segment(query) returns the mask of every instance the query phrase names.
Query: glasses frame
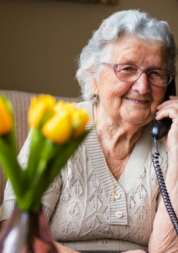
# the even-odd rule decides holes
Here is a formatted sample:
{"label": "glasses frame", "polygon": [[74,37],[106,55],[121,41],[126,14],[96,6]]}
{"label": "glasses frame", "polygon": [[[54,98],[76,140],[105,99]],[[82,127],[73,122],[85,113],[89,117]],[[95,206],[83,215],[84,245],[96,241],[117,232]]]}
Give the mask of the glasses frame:
{"label": "glasses frame", "polygon": [[[141,72],[139,76],[136,80],[131,81],[123,81],[125,82],[134,82],[138,80],[144,72],[145,73],[147,74],[147,77],[150,83],[155,86],[158,87],[163,87],[167,86],[171,83],[174,78],[174,73],[165,69],[158,68],[144,69],[141,68],[136,65],[132,64],[115,64],[103,62],[102,64],[107,65],[108,65],[114,68],[114,71],[117,78],[122,81],[118,76],[117,74],[117,70],[118,66],[123,66],[128,65],[133,66],[138,68]],[[171,77],[169,82],[167,83],[169,84],[163,85],[158,85],[151,83],[148,77],[149,72],[154,70],[161,70],[165,71],[170,74],[170,78]]]}

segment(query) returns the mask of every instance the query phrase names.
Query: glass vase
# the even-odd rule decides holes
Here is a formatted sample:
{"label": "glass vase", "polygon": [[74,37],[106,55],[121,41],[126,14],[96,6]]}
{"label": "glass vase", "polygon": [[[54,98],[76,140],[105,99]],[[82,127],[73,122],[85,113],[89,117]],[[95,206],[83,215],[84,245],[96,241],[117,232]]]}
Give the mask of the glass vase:
{"label": "glass vase", "polygon": [[35,253],[39,252],[46,253],[59,253],[54,243],[46,222],[43,211],[42,209],[35,213],[28,212],[19,210],[17,207],[14,207],[11,218],[6,225],[2,230],[0,234],[0,253]]}

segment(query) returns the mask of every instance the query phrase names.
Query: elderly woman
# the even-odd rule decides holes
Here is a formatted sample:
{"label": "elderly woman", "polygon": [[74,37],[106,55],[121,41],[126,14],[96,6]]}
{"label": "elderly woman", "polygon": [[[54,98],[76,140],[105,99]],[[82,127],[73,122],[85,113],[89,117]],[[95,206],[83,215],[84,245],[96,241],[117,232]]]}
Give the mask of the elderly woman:
{"label": "elderly woman", "polygon": [[[168,101],[163,102],[165,97],[170,93],[168,88],[172,86],[176,74],[175,65],[176,48],[172,34],[167,23],[149,17],[144,13],[134,10],[116,13],[105,20],[81,53],[79,68],[77,72],[77,77],[80,84],[85,102],[79,103],[78,107],[85,107],[91,116],[92,122],[97,122],[96,126],[78,150],[70,159],[65,167],[45,194],[43,198],[44,211],[51,227],[51,231],[55,241],[62,242],[65,246],[78,250],[94,249],[133,250],[140,252],[147,251],[147,245],[149,253],[178,252],[178,237],[175,231],[161,197],[154,169],[152,163],[152,154],[155,150],[154,143],[150,136],[150,131],[153,125],[154,117],[158,120],[169,116],[173,122],[167,137],[158,142],[161,168],[166,179],[166,185],[175,211],[178,215],[178,129],[178,97],[170,96]],[[6,187],[1,220],[8,219],[14,203],[14,195],[8,182]],[[19,156],[19,161],[24,167],[27,161],[30,139],[29,135]],[[59,248],[63,250],[68,249],[57,244]]]}

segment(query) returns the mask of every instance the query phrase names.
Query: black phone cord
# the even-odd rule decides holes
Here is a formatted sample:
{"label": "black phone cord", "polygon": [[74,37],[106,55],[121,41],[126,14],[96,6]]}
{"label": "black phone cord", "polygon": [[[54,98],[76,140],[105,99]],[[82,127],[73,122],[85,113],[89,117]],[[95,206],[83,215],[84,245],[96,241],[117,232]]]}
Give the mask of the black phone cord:
{"label": "black phone cord", "polygon": [[164,203],[169,215],[178,236],[178,219],[174,210],[171,203],[169,195],[167,191],[163,176],[159,163],[159,155],[160,155],[158,150],[156,138],[153,138],[154,140],[156,151],[156,152],[152,154],[152,158],[153,166],[155,170],[159,186],[163,199]]}

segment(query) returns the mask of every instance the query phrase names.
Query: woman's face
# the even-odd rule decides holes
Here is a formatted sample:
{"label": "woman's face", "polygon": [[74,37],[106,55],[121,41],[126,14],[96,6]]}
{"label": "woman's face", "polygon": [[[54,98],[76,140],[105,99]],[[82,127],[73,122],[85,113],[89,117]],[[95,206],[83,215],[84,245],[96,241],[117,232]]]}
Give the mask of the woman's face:
{"label": "woman's face", "polygon": [[[157,106],[163,101],[167,87],[157,87],[150,84],[145,73],[144,72],[137,81],[131,82],[125,82],[118,79],[115,74],[113,67],[107,65],[103,65],[99,78],[95,81],[91,87],[94,94],[99,94],[100,100],[100,113],[106,113],[116,124],[122,121],[126,121],[132,124],[136,124],[141,126],[144,125],[153,119],[157,110]],[[128,63],[136,65],[143,69],[154,68],[158,68],[167,69],[168,56],[166,48],[161,43],[153,41],[146,41],[133,36],[129,35],[112,44],[110,57],[108,61],[109,63],[120,64],[128,64]]]}

